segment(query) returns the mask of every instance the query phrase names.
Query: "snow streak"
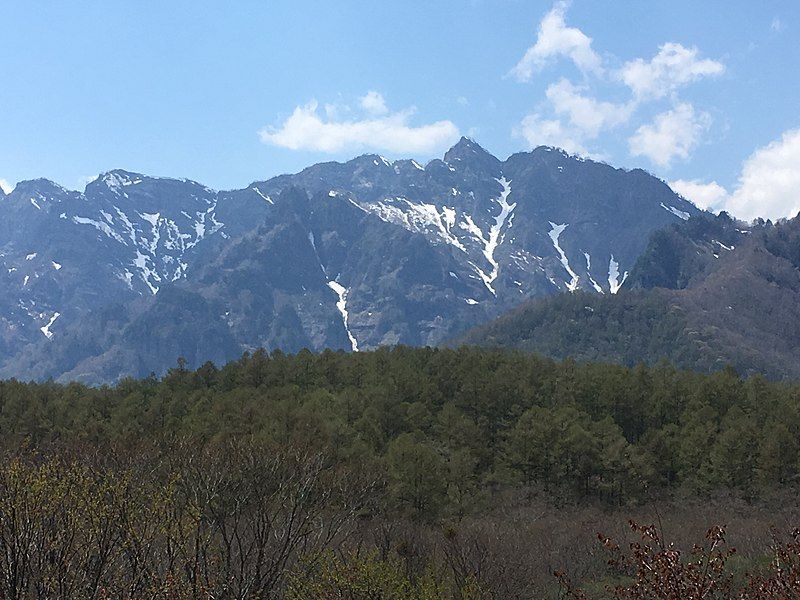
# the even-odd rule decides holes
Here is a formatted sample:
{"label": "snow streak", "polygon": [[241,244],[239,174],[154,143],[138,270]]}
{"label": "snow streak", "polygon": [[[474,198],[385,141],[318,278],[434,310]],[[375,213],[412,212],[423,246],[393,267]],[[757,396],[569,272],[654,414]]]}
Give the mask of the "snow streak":
{"label": "snow streak", "polygon": [[661,207],[683,220],[688,220],[690,217],[689,213],[680,210],[674,207],[666,205],[662,202],[660,203]]}
{"label": "snow streak", "polygon": [[570,276],[572,280],[566,284],[569,291],[573,292],[577,289],[579,277],[571,268],[567,257],[564,251],[559,244],[559,238],[563,231],[567,228],[568,224],[556,224],[549,221],[551,228],[549,235],[555,248],[559,255],[561,263]]}
{"label": "snow streak", "polygon": [[359,351],[357,340],[350,331],[348,322],[349,318],[348,312],[346,306],[347,297],[349,290],[337,282],[335,281],[329,281],[327,284],[329,288],[333,290],[337,294],[339,299],[336,305],[342,316],[343,323],[351,345],[352,351],[357,352]]}
{"label": "snow streak", "polygon": [[44,334],[47,339],[52,339],[54,333],[50,330],[55,321],[61,316],[59,312],[55,312],[49,322],[44,326],[39,329]]}
{"label": "snow streak", "polygon": [[627,271],[624,272],[621,282],[619,279],[620,272],[619,271],[619,264],[611,254],[609,265],[608,279],[610,291],[611,294],[616,294],[624,283],[628,275]]}
{"label": "snow streak", "polygon": [[587,275],[594,289],[600,294],[604,294],[602,287],[594,280],[591,274],[591,257],[589,253],[584,252],[585,257],[587,265],[586,267],[587,271]]}
{"label": "snow streak", "polygon": [[488,274],[472,262],[470,264],[481,278],[489,291],[496,296],[496,291],[493,284],[499,273],[499,264],[495,256],[495,252],[503,240],[504,235],[503,228],[508,220],[510,227],[510,220],[517,203],[509,204],[507,200],[511,192],[511,183],[504,176],[496,180],[503,188],[499,198],[492,200],[500,206],[500,213],[494,217],[495,223],[491,226],[488,238],[485,237],[480,229],[469,216],[465,216],[466,224],[460,225],[484,243],[483,254],[493,269]]}

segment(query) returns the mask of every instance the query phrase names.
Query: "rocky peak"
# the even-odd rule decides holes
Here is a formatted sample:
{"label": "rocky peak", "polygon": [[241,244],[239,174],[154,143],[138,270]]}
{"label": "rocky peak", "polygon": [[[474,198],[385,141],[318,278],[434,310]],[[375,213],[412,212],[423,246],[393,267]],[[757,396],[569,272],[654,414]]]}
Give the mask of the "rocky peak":
{"label": "rocky peak", "polygon": [[495,157],[473,140],[467,137],[462,137],[452,148],[445,153],[444,158],[444,162],[451,166],[457,167],[458,166],[470,168],[474,171],[480,170],[495,173],[499,173],[501,166],[500,160]]}

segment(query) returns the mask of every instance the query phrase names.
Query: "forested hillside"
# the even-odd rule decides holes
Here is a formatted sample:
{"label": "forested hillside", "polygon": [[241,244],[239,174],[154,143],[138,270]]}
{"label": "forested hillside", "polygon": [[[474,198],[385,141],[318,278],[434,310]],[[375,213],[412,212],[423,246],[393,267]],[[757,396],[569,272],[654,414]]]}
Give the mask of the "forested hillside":
{"label": "forested hillside", "polygon": [[779,223],[761,222],[748,229],[724,214],[716,217],[700,216],[656,232],[631,272],[628,287],[616,295],[564,294],[547,299],[533,300],[487,324],[474,329],[449,343],[515,348],[544,353],[551,357],[617,362],[631,366],[640,361],[652,365],[663,358],[680,367],[709,373],[731,365],[743,374],[761,374],[774,379],[800,378],[797,351],[800,341],[800,217]]}
{"label": "forested hillside", "polygon": [[[90,388],[77,385],[27,384],[11,381],[0,384],[0,429],[9,448],[26,442],[37,445],[68,439],[100,445],[186,437],[207,441],[249,437],[266,442],[332,449],[343,459],[395,464],[400,489],[414,462],[398,458],[412,456],[427,464],[428,484],[396,498],[407,510],[427,519],[465,509],[485,492],[485,485],[559,485],[564,492],[615,502],[627,501],[647,487],[670,489],[685,487],[695,490],[724,487],[756,494],[761,484],[770,487],[793,481],[798,469],[797,436],[800,431],[800,385],[770,383],[758,377],[743,380],[731,369],[709,376],[676,370],[665,363],[652,368],[558,362],[522,353],[464,348],[457,350],[399,348],[359,354],[302,352],[296,355],[256,353],[219,369],[209,363],[194,372],[174,367],[164,379],[124,380],[117,387]],[[457,503],[448,493],[450,485],[465,486]]]}
{"label": "forested hillside", "polygon": [[[622,576],[592,550],[595,527],[616,527],[634,513],[650,519],[655,501],[669,526],[690,518],[693,527],[671,529],[685,543],[705,525],[697,520],[730,517],[750,547],[746,565],[757,566],[767,547],[768,523],[782,526],[797,522],[791,508],[800,470],[800,385],[742,378],[729,369],[709,376],[675,369],[664,363],[651,368],[561,362],[512,351],[397,348],[364,353],[254,353],[218,369],[210,363],[193,372],[180,363],[162,379],[124,380],[114,387],[0,382],[0,428],[3,451],[0,482],[0,548],[38,556],[17,576],[0,562],[1,597],[16,597],[10,591],[42,589],[103,590],[114,596],[146,597],[155,590],[173,590],[177,598],[234,590],[234,597],[541,598],[558,593],[553,568],[566,568],[582,585]],[[359,577],[377,587],[394,585],[398,595],[338,595],[345,580],[358,587]],[[57,567],[41,560],[37,543],[64,554]]]}

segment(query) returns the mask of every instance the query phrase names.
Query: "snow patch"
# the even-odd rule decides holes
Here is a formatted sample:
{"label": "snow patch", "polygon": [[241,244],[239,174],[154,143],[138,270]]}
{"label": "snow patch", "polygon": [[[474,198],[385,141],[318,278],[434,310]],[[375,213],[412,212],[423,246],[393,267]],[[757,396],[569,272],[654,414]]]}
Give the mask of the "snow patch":
{"label": "snow patch", "polygon": [[627,278],[629,272],[625,271],[620,282],[619,278],[620,274],[619,267],[619,263],[614,258],[613,253],[610,258],[608,276],[609,288],[611,294],[616,294],[622,286]]}
{"label": "snow patch", "polygon": [[690,217],[689,213],[680,210],[672,206],[665,205],[664,202],[660,203],[661,207],[683,220],[688,220]]}
{"label": "snow patch", "polygon": [[149,222],[153,227],[157,227],[160,216],[160,213],[140,213],[140,216],[145,220]]}
{"label": "snow patch", "polygon": [[359,352],[358,344],[356,339],[350,331],[348,321],[349,317],[348,312],[346,307],[347,297],[349,290],[337,282],[335,281],[328,281],[327,286],[337,294],[338,298],[336,305],[342,316],[343,324],[350,342],[351,346],[353,352]]}
{"label": "snow patch", "polygon": [[131,241],[135,244],[136,243],[135,234],[135,230],[133,224],[127,216],[127,214],[120,210],[118,207],[114,206],[114,208],[118,215],[120,219],[123,223],[127,231]]}
{"label": "snow patch", "polygon": [[132,278],[133,278],[133,274],[129,271],[126,269],[124,274],[120,274],[119,276],[122,280],[126,282],[126,283],[130,289],[133,289]]}
{"label": "snow patch", "polygon": [[257,193],[260,197],[268,203],[270,204],[274,204],[274,202],[271,198],[271,197],[262,193],[257,187],[253,186],[250,188]]}
{"label": "snow patch", "polygon": [[48,323],[44,326],[39,329],[44,334],[47,339],[52,339],[54,334],[51,330],[51,328],[55,322],[61,315],[56,311]]}
{"label": "snow patch", "polygon": [[494,178],[503,188],[499,197],[493,200],[500,208],[500,213],[494,217],[494,223],[490,228],[488,239],[468,214],[465,218],[465,222],[460,224],[462,228],[473,234],[483,245],[483,255],[493,268],[488,274],[470,260],[470,265],[475,269],[487,288],[493,295],[497,295],[493,285],[499,273],[499,264],[495,257],[495,251],[502,243],[504,236],[503,228],[507,221],[510,227],[516,203],[509,204],[507,200],[511,192],[511,183],[504,176],[499,179]]}
{"label": "snow patch", "polygon": [[[153,237],[149,244],[147,239],[143,237],[142,241],[149,245],[149,252],[154,256],[156,255],[161,235],[159,224],[159,220],[161,217],[160,213],[139,213],[139,216],[151,224],[151,230]],[[173,227],[174,223],[172,223]]]}
{"label": "snow patch", "polygon": [[77,224],[82,224],[89,225],[94,227],[106,235],[127,246],[127,244],[117,232],[112,229],[106,222],[98,221],[85,217],[75,216],[71,220]]}
{"label": "snow patch", "polygon": [[120,194],[120,188],[124,185],[128,178],[124,178],[115,173],[106,173],[102,179],[103,183],[113,192],[118,195]]}
{"label": "snow patch", "polygon": [[161,282],[161,279],[158,273],[150,268],[148,264],[149,257],[143,254],[137,249],[136,252],[137,255],[132,264],[140,271],[143,280],[154,296],[159,291],[159,287],[153,284],[150,280],[151,278],[157,282]]}
{"label": "snow patch", "polygon": [[587,274],[592,285],[595,290],[596,291],[601,294],[604,294],[602,287],[595,281],[591,275],[591,258],[589,253],[583,252],[586,260],[586,264]]}
{"label": "snow patch", "polygon": [[[366,210],[386,222],[399,225],[412,232],[430,233],[431,231],[445,242],[466,253],[466,249],[452,232],[456,219],[456,213],[455,208],[445,207],[440,211],[434,204],[416,204],[402,197],[366,205]],[[405,209],[396,205],[400,203],[405,204]],[[364,207],[358,206],[364,211]]]}
{"label": "snow patch", "polygon": [[551,229],[548,235],[551,239],[555,249],[559,255],[561,264],[571,277],[571,281],[566,283],[568,291],[573,292],[578,288],[579,276],[573,271],[569,264],[568,258],[559,243],[559,237],[568,226],[568,224],[556,224],[552,222],[549,222]]}
{"label": "snow patch", "polygon": [[722,248],[728,251],[733,251],[735,248],[735,246],[728,246],[716,240],[712,240],[713,242],[717,244]]}

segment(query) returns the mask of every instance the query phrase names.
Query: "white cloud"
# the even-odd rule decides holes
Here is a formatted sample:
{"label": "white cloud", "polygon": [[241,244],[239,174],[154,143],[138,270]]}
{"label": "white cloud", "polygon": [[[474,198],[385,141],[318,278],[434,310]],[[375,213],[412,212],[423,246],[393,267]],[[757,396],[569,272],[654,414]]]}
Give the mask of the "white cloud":
{"label": "white cloud", "polygon": [[601,130],[618,126],[628,121],[632,113],[633,106],[629,104],[621,105],[597,100],[582,93],[585,89],[576,87],[566,79],[562,79],[558,82],[547,87],[546,96],[552,105],[556,114],[567,116],[571,125],[581,131],[589,138],[595,138]]}
{"label": "white cloud", "polygon": [[557,119],[546,119],[537,114],[532,114],[525,117],[517,131],[528,143],[532,147],[544,145],[561,148],[572,154],[588,155],[588,151],[583,144],[580,133],[566,127]]}
{"label": "white cloud", "polygon": [[[459,129],[449,119],[419,126],[411,126],[408,121],[415,112],[413,108],[393,113],[387,111],[381,115],[368,112],[362,119],[337,120],[328,116],[324,120],[318,112],[318,102],[312,101],[303,106],[297,106],[292,114],[278,128],[264,128],[258,133],[263,143],[296,150],[311,150],[330,153],[359,150],[380,150],[399,153],[433,153],[455,142],[459,136]],[[385,104],[379,94],[370,98],[369,93],[360,100],[361,107],[375,109]],[[326,111],[330,115],[337,111]]]}
{"label": "white cloud", "polygon": [[585,88],[579,87],[563,78],[547,88],[546,95],[556,118],[548,118],[539,113],[528,114],[523,120],[516,131],[532,146],[544,145],[560,147],[570,153],[586,156],[594,156],[587,148],[587,142],[597,138],[601,131],[625,124],[630,118],[633,108],[630,104],[622,105],[601,101],[585,94]]}
{"label": "white cloud", "polygon": [[[632,128],[638,127],[633,135],[626,133],[631,153],[636,156],[646,156],[659,166],[666,167],[677,158],[686,159],[710,125],[709,115],[680,100],[676,92],[701,78],[716,76],[724,72],[725,66],[719,61],[701,57],[698,49],[672,42],[661,45],[655,55],[648,59],[639,58],[625,62],[620,69],[606,70],[601,56],[592,47],[593,40],[580,29],[566,26],[565,15],[570,3],[566,0],[559,0],[541,21],[536,41],[510,73],[521,81],[528,81],[547,64],[559,58],[570,58],[581,71],[595,77],[585,77],[583,85],[578,86],[564,78],[549,84],[546,90],[547,105],[526,116],[515,130],[533,145],[538,143],[560,146],[571,152],[586,154],[587,148],[605,132],[631,124],[639,109],[647,104],[668,98],[674,109],[658,114],[653,123],[635,122]],[[629,99],[621,103],[605,101],[596,94],[600,85],[614,85],[620,90],[625,90]]]}
{"label": "white cloud", "polygon": [[375,91],[370,91],[360,99],[360,105],[365,111],[373,115],[385,115],[388,111],[384,97],[379,93]]}
{"label": "white cloud", "polygon": [[546,14],[540,23],[536,42],[527,51],[511,72],[519,81],[526,81],[530,80],[534,72],[540,70],[552,59],[562,57],[569,57],[578,68],[585,72],[602,73],[602,59],[591,47],[593,40],[579,29],[566,26],[565,15],[569,2],[561,1],[556,3],[552,10]]}
{"label": "white cloud", "polygon": [[772,31],[776,32],[780,32],[784,29],[784,25],[780,18],[778,17],[774,17],[771,23],[770,27]]}
{"label": "white cloud", "polygon": [[726,189],[715,181],[709,183],[705,183],[699,180],[684,180],[681,179],[669,182],[670,187],[675,191],[692,202],[700,208],[706,210],[718,211],[725,209],[725,204],[728,198],[728,193]]}
{"label": "white cloud", "polygon": [[662,167],[669,167],[675,158],[687,159],[691,151],[699,142],[701,134],[710,127],[710,117],[707,113],[697,112],[690,103],[681,103],[670,110],[656,116],[653,123],[640,126],[629,140],[630,153],[634,156],[644,156],[648,158],[654,163]]}
{"label": "white cloud", "polygon": [[800,210],[800,146],[800,129],[786,131],[781,138],[757,150],[744,162],[736,190],[726,204],[728,212],[745,219],[760,217],[773,219],[796,216]]}
{"label": "white cloud", "polygon": [[677,43],[667,43],[660,46],[659,51],[649,62],[639,58],[628,62],[620,69],[618,76],[633,92],[637,99],[656,99],[661,98],[690,83],[704,77],[720,75],[726,69],[722,63],[714,60],[698,58],[699,50],[695,47],[687,48]]}
{"label": "white cloud", "polygon": [[675,190],[702,207],[704,202],[710,202],[710,208],[717,210],[724,210],[737,217],[749,221],[759,217],[767,219],[789,218],[797,216],[800,211],[800,170],[796,169],[800,161],[800,129],[786,131],[780,139],[758,149],[744,161],[735,191],[730,194],[721,186],[714,182],[707,184],[697,181],[675,181],[670,184]]}
{"label": "white cloud", "polygon": [[85,189],[88,184],[98,179],[100,175],[93,175],[89,176],[82,176],[77,179],[77,185],[76,189],[80,190]]}
{"label": "white cloud", "polygon": [[10,183],[5,179],[0,178],[0,188],[4,193],[8,194],[12,191],[15,186]]}

